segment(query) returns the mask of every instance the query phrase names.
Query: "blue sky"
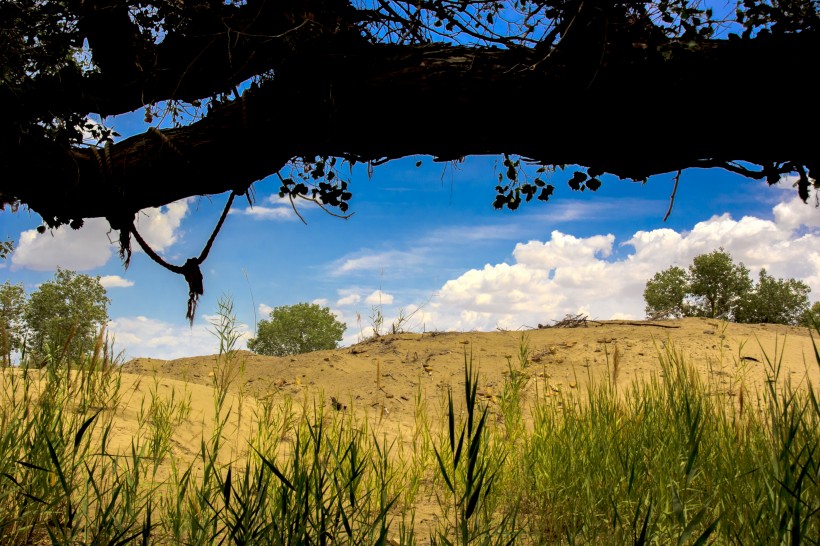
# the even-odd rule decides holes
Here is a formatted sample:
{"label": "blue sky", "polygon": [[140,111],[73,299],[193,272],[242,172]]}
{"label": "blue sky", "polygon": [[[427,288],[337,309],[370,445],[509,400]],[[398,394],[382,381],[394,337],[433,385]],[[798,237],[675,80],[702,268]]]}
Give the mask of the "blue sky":
{"label": "blue sky", "polygon": [[[436,163],[429,157],[412,157],[374,168],[372,179],[361,164],[350,175],[352,218],[337,219],[306,203],[299,207],[307,226],[277,197],[278,181],[274,176],[255,184],[256,205],[238,199],[203,268],[206,288],[192,329],[185,319],[187,287],[183,279],[158,267],[141,252],[136,252],[127,271],[121,266],[105,220],[90,220],[79,232],[65,228],[36,235],[40,217],[25,210],[0,212],[0,239],[14,239],[18,249],[0,268],[0,281],[22,282],[29,292],[53,276],[56,266],[101,276],[111,299],[109,328],[126,357],[146,356],[168,358],[214,353],[218,345],[208,330],[220,296],[230,295],[247,337],[253,334],[254,320],[265,318],[272,307],[303,302],[326,304],[349,326],[343,342],[347,345],[371,334],[373,307],[380,307],[386,329],[403,313],[407,331],[517,329],[561,319],[567,313],[585,312],[593,319],[643,318],[642,290],[648,277],[672,264],[687,266],[694,256],[723,247],[756,274],[762,266],[775,276],[800,278],[812,287],[812,302],[820,298],[820,209],[801,203],[788,182],[776,188],[718,170],[683,172],[671,218],[663,222],[673,184],[673,175],[657,176],[642,184],[605,176],[599,192],[572,192],[566,184],[574,169],[550,174],[557,191],[548,204],[534,201],[514,211],[493,210],[496,157],[472,157],[457,165]],[[182,201],[141,215],[137,228],[167,260],[179,264],[200,252],[224,205],[227,195]],[[112,124],[123,135],[144,129],[133,115]]]}

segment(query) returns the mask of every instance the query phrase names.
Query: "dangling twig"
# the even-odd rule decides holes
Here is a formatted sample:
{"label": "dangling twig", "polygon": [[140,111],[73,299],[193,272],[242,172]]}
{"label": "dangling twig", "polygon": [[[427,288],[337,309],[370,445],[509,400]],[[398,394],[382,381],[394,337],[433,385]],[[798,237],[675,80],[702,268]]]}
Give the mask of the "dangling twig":
{"label": "dangling twig", "polygon": [[667,220],[670,215],[672,211],[675,199],[678,186],[682,171],[679,169],[674,179],[674,185],[673,190],[670,197],[670,203],[667,211],[663,219],[663,223]]}
{"label": "dangling twig", "polygon": [[306,221],[298,211],[296,207],[294,202],[293,195],[289,193],[288,195],[289,199],[292,209],[294,212],[303,223],[303,224],[307,225]]}

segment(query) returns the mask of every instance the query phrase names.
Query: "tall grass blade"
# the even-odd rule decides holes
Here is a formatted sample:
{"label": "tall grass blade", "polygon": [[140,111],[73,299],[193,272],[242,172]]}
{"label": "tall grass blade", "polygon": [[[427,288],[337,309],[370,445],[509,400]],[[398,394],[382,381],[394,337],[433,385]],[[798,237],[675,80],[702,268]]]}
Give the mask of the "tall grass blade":
{"label": "tall grass blade", "polygon": [[83,436],[88,428],[98,416],[101,413],[102,409],[100,409],[85,421],[81,426],[78,431],[75,435],[74,442],[74,448],[76,452],[82,440]]}
{"label": "tall grass blade", "polygon": [[722,516],[718,516],[703,532],[693,544],[692,546],[701,546],[707,544],[710,537],[717,527],[718,523]]}
{"label": "tall grass blade", "polygon": [[286,487],[292,491],[297,491],[296,487],[284,476],[276,466],[276,465],[266,458],[255,446],[253,449],[255,450],[257,454],[265,465]]}

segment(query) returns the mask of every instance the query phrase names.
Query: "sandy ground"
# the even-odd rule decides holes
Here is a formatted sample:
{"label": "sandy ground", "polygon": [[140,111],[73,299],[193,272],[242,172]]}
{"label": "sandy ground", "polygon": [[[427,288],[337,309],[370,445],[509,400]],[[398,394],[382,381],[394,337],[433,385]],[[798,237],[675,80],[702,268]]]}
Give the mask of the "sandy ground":
{"label": "sandy ground", "polygon": [[[286,357],[269,357],[241,351],[245,372],[231,386],[232,393],[241,390],[250,397],[324,395],[326,406],[331,406],[331,396],[341,404],[366,413],[380,421],[409,426],[413,423],[415,398],[420,389],[424,400],[440,400],[447,387],[459,388],[464,382],[464,362],[471,357],[479,370],[479,392],[490,400],[500,392],[509,362],[518,367],[522,335],[529,349],[527,373],[534,378],[541,378],[554,389],[583,389],[590,378],[601,380],[612,377],[616,353],[618,364],[616,382],[619,387],[660,372],[658,356],[667,346],[684,355],[716,392],[731,393],[743,384],[750,393],[762,388],[767,377],[767,359],[782,361],[781,378],[791,378],[792,382],[808,381],[820,386],[820,368],[815,361],[811,338],[807,329],[776,325],[737,324],[701,319],[687,319],[672,321],[622,321],[588,322],[586,327],[534,329],[525,331],[405,334],[386,335],[346,348]],[[211,387],[216,355],[173,360],[136,359],[123,364],[126,375],[157,376],[165,386],[177,382]],[[194,401],[202,394],[211,400],[210,390],[197,388]],[[529,381],[528,390],[533,394],[542,381]]]}
{"label": "sandy ground", "polygon": [[[328,411],[355,412],[386,436],[412,438],[417,396],[428,404],[428,414],[435,420],[443,414],[446,391],[452,387],[457,401],[463,388],[465,359],[471,359],[479,371],[479,394],[497,416],[497,400],[510,364],[520,367],[522,343],[528,348],[526,373],[529,378],[523,399],[527,402],[575,389],[581,393],[589,381],[615,380],[617,388],[624,390],[635,380],[661,374],[658,355],[669,348],[681,354],[698,370],[711,391],[730,402],[742,387],[751,396],[765,387],[769,360],[782,363],[781,380],[820,387],[820,373],[808,329],[773,325],[742,325],[702,319],[686,319],[674,321],[588,321],[584,327],[550,328],[522,331],[404,334],[381,336],[351,347],[287,357],[265,357],[241,350],[236,356],[245,368],[233,378],[225,404],[234,410],[224,430],[225,457],[237,462],[247,455],[248,440],[255,429],[253,415],[263,401],[281,404],[288,395],[296,402],[322,400]],[[177,460],[192,461],[202,442],[212,432],[214,408],[214,375],[219,373],[215,354],[168,361],[140,358],[123,363],[121,401],[115,414],[112,447],[128,450],[138,429],[138,415],[152,395],[190,400],[191,414],[177,426],[170,443]],[[433,525],[436,516],[432,505],[418,508],[416,523],[422,529]]]}
{"label": "sandy ground", "polygon": [[[242,416],[228,422],[226,433],[235,447],[230,452],[231,458],[242,456],[254,426],[252,416],[260,399],[280,403],[289,395],[297,405],[322,400],[326,409],[356,412],[358,417],[366,417],[376,431],[394,438],[400,433],[406,439],[413,436],[416,399],[421,396],[433,421],[444,414],[446,392],[452,387],[457,404],[462,398],[465,360],[471,358],[479,373],[479,396],[490,404],[490,411],[498,416],[497,400],[510,364],[519,367],[522,342],[528,347],[527,382],[523,398],[526,403],[576,389],[582,393],[589,381],[613,380],[624,392],[633,381],[661,374],[658,355],[669,349],[683,355],[700,373],[711,391],[731,401],[743,387],[750,402],[763,389],[771,366],[766,361],[782,363],[780,379],[820,387],[820,366],[815,362],[811,338],[807,329],[776,325],[736,324],[703,319],[685,319],[673,321],[624,321],[586,322],[586,327],[537,329],[525,331],[405,334],[386,335],[346,348],[286,357],[266,357],[243,351],[236,358],[244,363],[244,371],[231,382],[227,404],[235,410],[242,406]],[[162,395],[191,393],[191,414],[173,437],[175,455],[187,458],[197,452],[203,432],[207,438],[213,418],[213,387],[216,355],[173,360],[135,359],[123,364],[123,402],[116,425],[122,444],[127,447],[137,428],[137,415],[142,401],[152,389]]]}

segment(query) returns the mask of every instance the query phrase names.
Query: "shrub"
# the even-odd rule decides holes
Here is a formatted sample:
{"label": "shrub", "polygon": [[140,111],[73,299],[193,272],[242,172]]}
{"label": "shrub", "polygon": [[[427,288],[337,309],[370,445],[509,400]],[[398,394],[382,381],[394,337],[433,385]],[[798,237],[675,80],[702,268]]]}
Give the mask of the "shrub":
{"label": "shrub", "polygon": [[274,356],[283,356],[336,348],[341,340],[346,327],[345,323],[338,321],[328,308],[316,304],[300,303],[296,305],[276,307],[270,312],[270,320],[261,320],[258,325],[256,338],[249,340],[248,348],[256,353]]}

